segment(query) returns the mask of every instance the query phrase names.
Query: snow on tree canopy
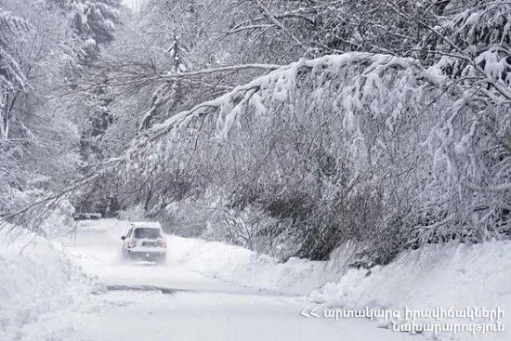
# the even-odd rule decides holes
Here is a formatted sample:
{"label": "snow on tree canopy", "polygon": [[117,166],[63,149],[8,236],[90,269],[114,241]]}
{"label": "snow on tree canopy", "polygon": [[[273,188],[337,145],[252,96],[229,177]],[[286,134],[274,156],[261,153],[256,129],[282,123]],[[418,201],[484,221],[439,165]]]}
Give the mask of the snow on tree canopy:
{"label": "snow on tree canopy", "polygon": [[[465,77],[480,76],[482,72],[491,79],[507,87],[511,86],[511,63],[509,55],[509,50],[511,42],[511,3],[503,0],[493,1],[469,1],[470,6],[463,11],[454,14],[445,18],[445,24],[441,31],[445,36],[449,38],[448,43],[444,42],[446,49],[458,54],[462,53],[473,60],[448,55],[442,57],[436,67],[443,69],[446,73],[457,77],[461,76]],[[511,93],[508,89],[510,98]]]}
{"label": "snow on tree canopy", "polygon": [[[345,165],[345,176],[350,184],[350,196],[374,187],[380,188],[383,205],[388,208],[384,220],[393,220],[394,208],[404,204],[410,220],[417,224],[420,238],[427,241],[435,234],[448,235],[460,228],[472,230],[465,237],[471,238],[484,232],[486,236],[498,236],[498,231],[491,227],[509,196],[509,167],[511,158],[486,153],[486,162],[476,162],[482,153],[478,148],[478,140],[484,137],[487,145],[494,145],[505,136],[505,130],[495,135],[484,133],[487,126],[481,115],[483,97],[492,98],[496,105],[492,109],[499,126],[508,127],[510,119],[505,102],[498,102],[499,89],[465,88],[466,84],[451,81],[448,75],[443,75],[438,65],[426,69],[415,59],[368,53],[348,53],[341,55],[330,55],[311,60],[302,60],[280,68],[243,85],[238,86],[224,95],[173,115],[165,121],[140,132],[126,151],[124,163],[142,171],[145,176],[162,167],[177,167],[186,153],[196,153],[207,160],[208,167],[218,167],[218,172],[225,172],[226,164],[213,164],[217,157],[222,161],[223,148],[249,157],[257,151],[257,144],[265,142],[255,137],[273,129],[285,131],[300,117],[298,121],[319,131],[328,125],[328,139],[335,139],[336,150],[327,145],[321,146],[337,162]],[[194,145],[198,139],[206,139],[209,150],[206,155],[184,144]],[[282,181],[283,176],[277,171],[267,174],[269,183]],[[493,77],[494,73],[479,77]],[[291,157],[282,153],[281,158]]]}
{"label": "snow on tree canopy", "polygon": [[[143,130],[149,128],[157,118],[164,118],[168,117],[169,113],[182,96],[181,89],[181,83],[179,79],[176,80],[168,81],[158,87],[154,93],[151,100],[151,106],[142,119],[138,130]],[[172,43],[167,52],[168,52],[171,62],[171,67],[167,74],[170,75],[178,75],[188,71],[189,62],[187,58],[188,49],[182,44],[177,36],[174,36]]]}
{"label": "snow on tree canopy", "polygon": [[[349,53],[344,55],[332,55],[313,60],[303,60],[283,67],[244,85],[238,86],[232,91],[216,99],[200,104],[189,110],[178,113],[164,122],[153,126],[132,144],[131,152],[135,151],[139,145],[145,145],[148,141],[157,141],[189,127],[198,121],[211,116],[216,117],[216,127],[223,138],[227,138],[234,125],[243,115],[271,115],[277,113],[275,107],[282,103],[290,106],[298,94],[311,97],[316,105],[323,104],[325,95],[317,96],[318,93],[328,93],[330,100],[328,104],[341,115],[345,116],[350,122],[346,133],[352,134],[357,128],[355,123],[357,115],[365,118],[368,107],[378,107],[381,112],[386,111],[387,117],[397,119],[402,109],[398,102],[402,100],[410,105],[409,110],[413,110],[413,96],[420,101],[422,88],[436,86],[438,79],[422,69],[415,60],[383,55],[360,53]],[[417,84],[421,79],[423,84]]]}
{"label": "snow on tree canopy", "polygon": [[115,31],[120,14],[119,10],[121,6],[121,0],[74,0],[64,5],[72,14],[72,25],[76,34],[80,37],[84,44],[85,49],[89,55],[94,55],[97,51],[99,45],[108,43],[114,40],[113,32]]}
{"label": "snow on tree canopy", "polygon": [[[347,149],[340,151],[331,151],[353,165],[354,178],[367,171],[369,167],[376,167],[389,162],[389,150],[400,148],[405,156],[417,150],[418,143],[426,139],[429,133],[426,129],[412,138],[407,136],[408,142],[396,147],[392,137],[398,134],[408,134],[411,125],[422,120],[423,108],[428,105],[428,112],[442,112],[443,98],[448,96],[442,93],[438,76],[422,69],[415,60],[385,55],[362,53],[350,53],[342,55],[332,55],[313,60],[303,60],[281,68],[251,81],[216,99],[200,104],[189,110],[178,113],[165,121],[139,133],[125,153],[125,169],[138,170],[147,176],[153,171],[167,166],[167,161],[178,155],[188,133],[192,135],[208,130],[220,144],[236,140],[238,135],[243,142],[243,131],[251,129],[251,125],[267,125],[268,130],[272,129],[274,118],[284,122],[298,111],[311,121],[311,125],[343,121],[336,133]],[[437,102],[429,104],[433,96],[440,98]]]}

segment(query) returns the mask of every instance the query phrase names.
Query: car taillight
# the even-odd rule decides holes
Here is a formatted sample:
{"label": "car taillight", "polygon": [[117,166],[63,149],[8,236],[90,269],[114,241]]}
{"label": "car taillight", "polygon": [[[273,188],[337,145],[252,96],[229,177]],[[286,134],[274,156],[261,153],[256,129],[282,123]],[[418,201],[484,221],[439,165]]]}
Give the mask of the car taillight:
{"label": "car taillight", "polygon": [[136,246],[136,242],[134,240],[130,240],[128,243],[128,248],[132,248]]}
{"label": "car taillight", "polygon": [[160,241],[160,245],[162,248],[166,248],[167,247],[167,243],[165,239],[164,239]]}

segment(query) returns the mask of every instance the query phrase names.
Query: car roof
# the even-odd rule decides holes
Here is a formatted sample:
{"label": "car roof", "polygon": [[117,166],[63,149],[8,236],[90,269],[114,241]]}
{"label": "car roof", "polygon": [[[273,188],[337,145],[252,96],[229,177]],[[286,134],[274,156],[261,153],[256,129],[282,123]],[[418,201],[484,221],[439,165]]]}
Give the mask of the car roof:
{"label": "car roof", "polygon": [[160,223],[156,222],[131,222],[130,225],[131,227],[136,228],[156,228],[161,229],[161,227]]}

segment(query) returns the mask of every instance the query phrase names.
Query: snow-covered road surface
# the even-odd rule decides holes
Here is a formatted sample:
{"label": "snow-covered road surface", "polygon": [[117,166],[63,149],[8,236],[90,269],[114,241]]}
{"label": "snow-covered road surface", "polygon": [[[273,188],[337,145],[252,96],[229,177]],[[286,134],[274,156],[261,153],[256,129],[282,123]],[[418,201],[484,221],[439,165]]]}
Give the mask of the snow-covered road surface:
{"label": "snow-covered road surface", "polygon": [[[188,270],[170,258],[167,265],[158,266],[147,263],[127,264],[120,261],[120,237],[126,228],[118,221],[114,227],[111,220],[107,225],[104,221],[90,221],[80,225],[75,240],[67,246],[67,252],[80,263],[87,273],[97,276],[107,289],[92,295],[87,302],[83,302],[80,307],[42,318],[38,324],[27,327],[24,340],[29,341],[64,341],[126,341],[209,340],[235,341],[306,340],[384,341],[417,340],[417,337],[377,328],[375,322],[361,319],[342,320],[338,321],[321,317],[305,317],[300,314],[305,307],[314,307],[306,298],[278,295],[251,288],[242,287],[209,278]],[[44,332],[39,326],[44,323]]]}

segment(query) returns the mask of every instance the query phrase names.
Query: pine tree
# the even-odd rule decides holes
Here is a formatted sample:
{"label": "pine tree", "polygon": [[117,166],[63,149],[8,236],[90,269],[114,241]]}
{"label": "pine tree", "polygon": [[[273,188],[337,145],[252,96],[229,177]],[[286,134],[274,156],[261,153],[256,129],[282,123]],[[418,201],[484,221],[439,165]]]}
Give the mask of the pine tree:
{"label": "pine tree", "polygon": [[91,58],[97,56],[100,50],[100,46],[109,43],[114,40],[114,32],[119,22],[119,18],[121,5],[121,0],[50,0],[66,11],[69,15],[71,19],[70,24],[76,34],[82,42],[86,57]]}
{"label": "pine tree", "polygon": [[[177,78],[176,80],[168,81],[157,88],[152,97],[150,108],[144,116],[140,125],[140,130],[144,130],[150,127],[158,117],[164,119],[168,117],[168,113],[173,110],[182,98],[182,93],[181,80]],[[187,54],[188,50],[180,41],[181,40],[174,34],[174,38],[168,50],[169,56],[171,60],[171,68],[168,73],[172,75],[180,74],[186,72],[188,68]]]}

